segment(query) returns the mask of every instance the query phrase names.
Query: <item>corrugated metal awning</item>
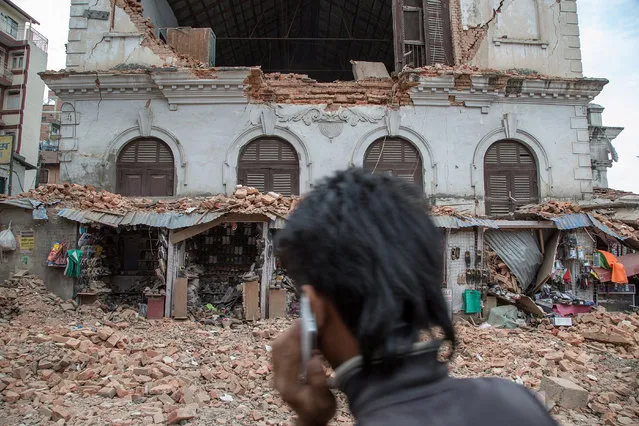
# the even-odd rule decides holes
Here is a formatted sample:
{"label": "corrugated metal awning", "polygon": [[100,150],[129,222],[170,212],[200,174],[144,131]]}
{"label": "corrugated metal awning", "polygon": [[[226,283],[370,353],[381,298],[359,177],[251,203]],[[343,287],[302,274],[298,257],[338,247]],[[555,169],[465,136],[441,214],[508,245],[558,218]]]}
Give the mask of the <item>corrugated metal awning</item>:
{"label": "corrugated metal awning", "polygon": [[567,214],[551,218],[549,219],[556,224],[557,228],[563,230],[568,230],[586,227],[591,227],[592,224],[587,214],[581,213],[574,214]]}
{"label": "corrugated metal awning", "polygon": [[540,250],[537,239],[531,230],[503,231],[498,231],[488,230],[485,235],[487,244],[493,249],[513,273],[516,277],[522,290],[526,290],[527,288],[535,279],[540,266],[543,260],[543,256]]}
{"label": "corrugated metal awning", "polygon": [[455,229],[471,227],[482,227],[494,229],[497,229],[498,227],[494,220],[478,218],[466,217],[462,218],[453,216],[431,216],[432,219],[436,227],[448,229]]}
{"label": "corrugated metal awning", "polygon": [[67,219],[81,223],[98,223],[113,227],[143,225],[160,228],[175,229],[185,228],[200,224],[209,223],[229,213],[230,212],[213,212],[188,214],[172,212],[163,213],[138,211],[136,212],[128,212],[122,215],[111,214],[102,212],[77,210],[73,209],[62,209],[57,215]]}
{"label": "corrugated metal awning", "polygon": [[1,201],[0,200],[0,204],[2,204],[20,208],[31,210],[35,209],[44,204],[40,201],[32,199],[26,198],[18,198],[16,199],[9,199]]}

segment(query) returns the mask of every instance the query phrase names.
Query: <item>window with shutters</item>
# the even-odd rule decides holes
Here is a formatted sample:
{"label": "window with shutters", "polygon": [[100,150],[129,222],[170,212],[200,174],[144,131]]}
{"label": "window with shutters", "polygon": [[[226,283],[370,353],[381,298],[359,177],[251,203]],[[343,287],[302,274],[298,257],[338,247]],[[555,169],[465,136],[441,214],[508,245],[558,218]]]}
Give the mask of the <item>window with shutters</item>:
{"label": "window with shutters", "polygon": [[450,0],[394,0],[393,11],[394,15],[396,67],[399,72],[404,66],[419,67],[427,66],[439,63],[449,65],[454,65],[450,16]]}
{"label": "window with shutters", "polygon": [[486,199],[486,214],[491,215],[503,215],[513,212],[517,207],[538,202],[539,201],[536,159],[531,151],[525,146],[519,142],[511,140],[498,141],[490,147],[486,154],[484,162]]}
{"label": "window with shutters", "polygon": [[272,191],[286,196],[299,195],[299,160],[296,151],[289,143],[282,139],[273,137],[256,139],[243,147],[239,155],[238,168],[238,184],[255,187],[262,192]]}
{"label": "window with shutters", "polygon": [[117,161],[117,176],[116,189],[119,194],[130,196],[172,196],[174,192],[174,157],[168,145],[160,140],[152,138],[144,138],[129,142],[120,152]]}
{"label": "window with shutters", "polygon": [[416,147],[410,142],[400,138],[394,138],[386,137],[373,142],[366,151],[364,161],[364,168],[374,173],[385,173],[415,184],[423,189],[423,173],[421,157]]}

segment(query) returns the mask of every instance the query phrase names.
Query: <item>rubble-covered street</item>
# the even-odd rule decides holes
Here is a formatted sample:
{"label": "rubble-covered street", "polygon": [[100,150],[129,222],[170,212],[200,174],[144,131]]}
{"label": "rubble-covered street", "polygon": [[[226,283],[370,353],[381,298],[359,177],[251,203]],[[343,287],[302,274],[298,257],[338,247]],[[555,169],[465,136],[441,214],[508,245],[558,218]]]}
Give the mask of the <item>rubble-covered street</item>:
{"label": "rubble-covered street", "polygon": [[[191,424],[229,424],[246,425],[291,424],[292,414],[271,388],[270,345],[273,338],[289,324],[289,320],[273,320],[250,323],[224,322],[219,326],[169,320],[149,321],[138,317],[135,311],[122,307],[107,313],[97,305],[77,307],[44,291],[42,281],[29,275],[8,280],[0,288],[0,381],[2,424],[88,424],[139,425],[176,423],[183,420]],[[564,425],[609,424],[636,424],[639,420],[639,315],[595,312],[576,318],[574,327],[564,330],[542,323],[536,328],[505,330],[478,327],[465,320],[457,321],[459,345],[451,368],[455,376],[497,376],[517,381],[538,392],[546,377],[564,378],[584,389],[562,389],[557,402],[546,400],[553,416]],[[348,410],[343,401],[333,423],[351,424]],[[587,394],[587,406],[570,409],[564,407],[584,402]]]}

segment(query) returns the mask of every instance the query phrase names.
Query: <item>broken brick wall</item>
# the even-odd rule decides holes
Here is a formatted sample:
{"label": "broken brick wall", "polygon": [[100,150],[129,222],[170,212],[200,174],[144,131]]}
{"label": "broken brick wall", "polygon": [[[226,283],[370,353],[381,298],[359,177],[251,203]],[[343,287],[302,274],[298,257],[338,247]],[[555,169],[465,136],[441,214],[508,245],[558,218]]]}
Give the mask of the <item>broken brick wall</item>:
{"label": "broken brick wall", "polygon": [[535,71],[541,74],[564,77],[582,77],[582,70],[576,0],[453,0],[451,4],[452,35],[456,60],[456,64],[469,64],[484,69],[508,70],[513,69]]}
{"label": "broken brick wall", "polygon": [[329,108],[350,105],[381,105],[398,106],[411,104],[410,89],[416,85],[408,80],[408,75],[402,75],[398,78],[392,79],[370,79],[354,81],[340,81],[329,83],[319,83],[305,75],[295,74],[282,74],[278,73],[264,74],[259,68],[253,68],[248,78],[246,92],[251,103],[308,104],[327,104]]}
{"label": "broken brick wall", "polygon": [[48,220],[33,220],[32,211],[4,205],[0,208],[0,230],[5,230],[10,222],[11,229],[19,244],[21,231],[33,231],[35,246],[33,250],[28,250],[19,247],[15,252],[3,252],[0,264],[0,282],[10,278],[13,273],[22,270],[27,270],[31,273],[43,279],[49,291],[64,299],[69,299],[73,297],[74,280],[64,276],[64,268],[55,268],[47,266],[46,260],[54,242],[59,241],[69,241],[71,248],[76,248],[78,238],[77,229],[77,224],[59,217],[49,211]]}
{"label": "broken brick wall", "polygon": [[67,69],[78,71],[107,70],[117,68],[180,66],[198,66],[196,62],[179,55],[156,36],[156,29],[150,18],[145,17],[141,0],[97,0],[92,4],[85,0],[72,0],[70,12],[69,35],[67,49]]}

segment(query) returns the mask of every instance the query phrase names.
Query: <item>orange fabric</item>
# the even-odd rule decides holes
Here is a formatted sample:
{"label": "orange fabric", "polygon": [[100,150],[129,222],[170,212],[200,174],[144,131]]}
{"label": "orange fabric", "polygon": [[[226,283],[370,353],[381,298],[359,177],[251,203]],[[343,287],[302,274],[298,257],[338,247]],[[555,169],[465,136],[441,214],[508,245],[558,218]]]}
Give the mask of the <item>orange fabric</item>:
{"label": "orange fabric", "polygon": [[628,278],[624,266],[619,262],[615,256],[608,252],[602,250],[598,250],[605,258],[612,271],[611,278],[611,282],[619,284],[628,284]]}

